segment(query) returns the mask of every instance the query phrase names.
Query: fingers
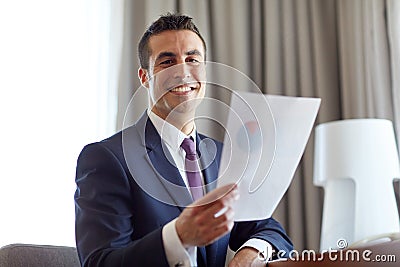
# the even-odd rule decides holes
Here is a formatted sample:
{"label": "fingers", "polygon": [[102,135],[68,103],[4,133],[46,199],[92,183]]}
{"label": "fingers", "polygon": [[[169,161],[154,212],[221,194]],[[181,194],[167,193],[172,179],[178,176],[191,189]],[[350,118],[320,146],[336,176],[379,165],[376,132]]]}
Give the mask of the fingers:
{"label": "fingers", "polygon": [[235,222],[231,221],[227,224],[224,224],[219,227],[215,228],[213,231],[213,233],[207,241],[202,245],[208,245],[219,239],[221,237],[225,235],[230,232],[234,225],[234,223]]}
{"label": "fingers", "polygon": [[219,200],[228,201],[232,200],[237,199],[239,194],[238,193],[237,185],[235,184],[229,184],[222,187],[216,189],[208,193],[202,198],[193,203],[191,206],[202,206],[213,205],[214,202]]}
{"label": "fingers", "polygon": [[203,225],[199,228],[201,235],[201,240],[202,240],[200,245],[203,246],[210,244],[221,237],[222,236],[226,234],[231,230],[234,225],[233,216],[233,211],[231,211],[217,218],[214,218],[208,221],[208,223]]}
{"label": "fingers", "polygon": [[226,207],[225,209],[216,216],[216,211],[219,211],[218,210],[210,208],[211,209],[203,210],[202,213],[198,213],[200,214],[194,216],[192,215],[196,221],[194,222],[199,226],[205,226],[210,228],[208,229],[217,228],[223,226],[224,224],[228,224],[233,221],[234,216],[234,212],[232,207]]}
{"label": "fingers", "polygon": [[[203,205],[195,209],[194,213],[201,213],[206,220],[212,220],[216,224],[218,224],[228,220],[233,220],[233,211],[232,207],[234,203],[239,197],[237,187],[234,183],[229,185],[225,186],[215,190],[206,195],[203,199],[200,199],[200,203],[214,199],[214,201]],[[216,221],[215,218],[219,218]]]}
{"label": "fingers", "polygon": [[229,208],[222,214],[218,217],[214,218],[214,220],[213,224],[215,228],[214,229],[215,233],[214,234],[219,237],[226,234],[227,233],[233,228],[234,224],[233,217],[234,219],[234,214],[233,209]]}
{"label": "fingers", "polygon": [[176,227],[178,235],[184,245],[201,246],[207,245],[213,242],[230,231],[234,224],[234,217],[233,204],[239,197],[237,186],[234,184],[230,184],[215,190],[207,194],[201,199],[197,201],[192,205],[186,208],[181,214],[176,222]]}

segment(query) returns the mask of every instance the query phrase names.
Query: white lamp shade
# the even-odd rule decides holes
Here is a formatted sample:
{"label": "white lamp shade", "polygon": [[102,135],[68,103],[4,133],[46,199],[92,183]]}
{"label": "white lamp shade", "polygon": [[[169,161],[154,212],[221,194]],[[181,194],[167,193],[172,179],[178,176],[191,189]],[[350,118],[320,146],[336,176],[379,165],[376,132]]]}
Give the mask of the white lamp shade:
{"label": "white lamp shade", "polygon": [[400,231],[399,217],[393,185],[393,180],[400,177],[399,160],[392,123],[388,120],[376,119],[354,119],[325,123],[316,127],[315,136],[314,184],[323,187],[325,192],[320,245],[321,250],[336,248],[338,240],[345,239],[349,244],[374,235]]}

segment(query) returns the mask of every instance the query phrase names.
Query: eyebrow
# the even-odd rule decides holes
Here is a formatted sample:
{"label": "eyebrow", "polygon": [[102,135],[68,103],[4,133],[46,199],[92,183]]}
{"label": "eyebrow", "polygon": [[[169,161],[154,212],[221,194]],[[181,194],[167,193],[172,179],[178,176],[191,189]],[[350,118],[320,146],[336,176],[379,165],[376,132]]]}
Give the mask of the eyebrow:
{"label": "eyebrow", "polygon": [[199,50],[195,49],[193,50],[191,50],[185,53],[187,55],[194,55],[203,56]]}
{"label": "eyebrow", "polygon": [[[156,61],[157,61],[163,58],[168,57],[176,57],[176,54],[172,52],[162,52],[157,56]],[[189,56],[194,55],[202,56],[201,52],[199,50],[195,49],[185,52],[185,55]]]}

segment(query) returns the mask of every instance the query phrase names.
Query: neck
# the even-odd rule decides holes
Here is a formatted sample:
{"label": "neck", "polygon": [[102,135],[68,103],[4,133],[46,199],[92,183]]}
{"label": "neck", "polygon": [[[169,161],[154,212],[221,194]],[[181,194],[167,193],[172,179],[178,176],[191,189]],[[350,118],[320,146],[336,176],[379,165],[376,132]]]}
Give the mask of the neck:
{"label": "neck", "polygon": [[160,113],[153,109],[152,111],[158,116],[164,120],[171,124],[181,131],[186,135],[190,135],[192,132],[194,128],[194,114],[182,113],[171,113],[166,116]]}
{"label": "neck", "polygon": [[186,135],[190,135],[194,129],[194,120],[191,120],[191,121],[187,123],[181,128],[179,129]]}

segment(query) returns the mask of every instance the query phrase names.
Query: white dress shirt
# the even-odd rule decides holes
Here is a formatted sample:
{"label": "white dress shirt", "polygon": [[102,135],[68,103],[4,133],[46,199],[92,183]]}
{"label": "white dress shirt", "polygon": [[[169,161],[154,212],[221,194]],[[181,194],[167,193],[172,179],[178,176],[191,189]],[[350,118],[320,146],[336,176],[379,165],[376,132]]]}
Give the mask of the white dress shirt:
{"label": "white dress shirt", "polygon": [[[181,148],[181,144],[184,139],[191,136],[196,146],[196,132],[195,127],[192,131],[189,136],[186,135],[177,128],[164,120],[151,111],[148,111],[148,115],[160,136],[163,142],[163,149],[167,148],[173,159],[190,193],[184,165],[185,161],[185,151]],[[197,247],[184,248],[176,231],[175,225],[176,219],[175,219],[163,226],[162,235],[165,252],[169,266],[197,266]],[[266,241],[259,239],[249,239],[239,250],[244,247],[251,247],[256,249],[261,252],[266,251],[266,247],[268,247],[267,251],[272,251],[272,246]],[[233,257],[235,252],[227,252],[227,263]],[[204,178],[201,172],[202,180],[204,184]]]}

